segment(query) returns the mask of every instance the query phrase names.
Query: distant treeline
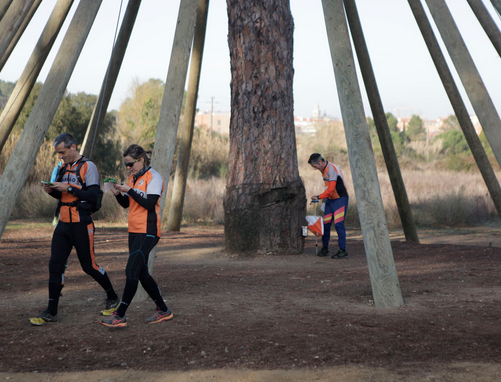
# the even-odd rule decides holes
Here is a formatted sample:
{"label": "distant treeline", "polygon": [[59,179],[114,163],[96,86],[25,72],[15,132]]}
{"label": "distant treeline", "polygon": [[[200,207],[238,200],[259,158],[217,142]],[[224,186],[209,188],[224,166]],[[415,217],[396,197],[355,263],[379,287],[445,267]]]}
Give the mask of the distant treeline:
{"label": "distant treeline", "polygon": [[9,82],[7,82],[0,80],[0,109],[3,109],[7,102],[7,101],[15,86],[15,83]]}

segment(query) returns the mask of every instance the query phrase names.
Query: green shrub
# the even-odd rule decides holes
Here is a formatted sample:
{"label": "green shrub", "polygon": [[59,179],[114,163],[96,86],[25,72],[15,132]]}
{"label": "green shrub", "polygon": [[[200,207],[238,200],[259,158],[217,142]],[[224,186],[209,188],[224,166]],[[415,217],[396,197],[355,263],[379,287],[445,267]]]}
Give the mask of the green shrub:
{"label": "green shrub", "polygon": [[454,155],[469,152],[469,147],[462,131],[452,129],[445,132],[437,136],[436,139],[442,139],[442,153],[449,155]]}
{"label": "green shrub", "polygon": [[459,155],[448,155],[445,160],[445,169],[456,172],[464,171],[468,171],[472,169],[476,169],[477,165],[472,156],[463,155],[457,154]]}
{"label": "green shrub", "polygon": [[490,218],[481,212],[481,199],[475,199],[468,196],[465,193],[464,186],[459,190],[443,196],[438,196],[429,202],[431,216],[435,222],[438,222],[442,225],[451,226],[468,225],[477,223],[481,220],[487,220]]}

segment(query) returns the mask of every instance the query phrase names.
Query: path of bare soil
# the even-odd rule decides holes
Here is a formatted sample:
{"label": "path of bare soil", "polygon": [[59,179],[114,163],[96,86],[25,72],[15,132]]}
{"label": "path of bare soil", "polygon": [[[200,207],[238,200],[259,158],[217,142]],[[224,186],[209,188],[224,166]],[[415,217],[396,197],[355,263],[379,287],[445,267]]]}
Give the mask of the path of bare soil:
{"label": "path of bare soil", "polygon": [[[399,232],[391,232],[393,251],[405,305],[394,309],[378,309],[373,306],[369,276],[360,232],[348,231],[349,259],[335,260],[315,256],[315,239],[307,237],[305,254],[298,256],[239,257],[223,254],[223,232],[221,227],[183,227],[182,233],[166,233],[160,242],[154,272],[165,299],[176,315],[173,321],[148,326],[143,320],[155,309],[150,301],[133,304],[127,314],[129,327],[116,330],[97,325],[104,295],[97,285],[81,271],[75,255],[71,255],[59,311],[61,322],[40,327],[32,327],[27,320],[45,308],[47,296],[47,272],[52,226],[38,225],[31,228],[11,222],[0,243],[0,372],[0,379],[17,381],[251,381],[501,381],[501,278],[501,229],[488,227],[471,229],[420,232],[421,244],[406,243]],[[123,272],[127,257],[127,234],[124,228],[97,228],[96,259],[108,272],[117,290],[122,290],[125,280]]]}

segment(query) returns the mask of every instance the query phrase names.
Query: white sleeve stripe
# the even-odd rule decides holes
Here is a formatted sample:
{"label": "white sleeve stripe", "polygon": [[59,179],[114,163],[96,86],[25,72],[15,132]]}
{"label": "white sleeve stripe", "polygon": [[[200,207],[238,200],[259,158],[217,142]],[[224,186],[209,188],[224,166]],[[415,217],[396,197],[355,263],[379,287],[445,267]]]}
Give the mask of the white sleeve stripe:
{"label": "white sleeve stripe", "polygon": [[154,169],[150,169],[151,175],[152,173],[152,178],[148,184],[147,187],[147,191],[148,195],[160,195],[162,194],[163,182],[161,175],[155,170]]}
{"label": "white sleeve stripe", "polygon": [[97,168],[95,164],[91,161],[86,161],[84,165],[86,164],[87,166],[87,171],[83,180],[85,183],[87,187],[95,185],[99,185],[99,176]]}

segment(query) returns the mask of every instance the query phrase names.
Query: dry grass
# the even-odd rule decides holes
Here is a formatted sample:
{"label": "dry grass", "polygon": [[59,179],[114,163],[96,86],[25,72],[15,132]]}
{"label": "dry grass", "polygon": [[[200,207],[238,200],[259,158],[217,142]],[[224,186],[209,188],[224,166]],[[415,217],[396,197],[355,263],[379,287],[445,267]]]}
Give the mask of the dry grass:
{"label": "dry grass", "polygon": [[[465,173],[425,170],[426,171],[403,170],[402,173],[416,224],[420,226],[466,226],[493,223],[500,219],[480,174],[471,172]],[[225,187],[225,180],[213,177],[208,179],[188,179],[183,212],[183,224],[220,224],[224,222],[223,202]],[[38,182],[27,185],[23,190],[12,217],[21,219],[34,218],[52,218],[56,203],[54,199],[44,193]],[[388,175],[382,170],[378,175],[388,227],[395,228],[401,226],[399,216]],[[94,215],[96,219],[108,222],[126,222],[128,211],[119,206],[112,195],[108,193],[104,197],[102,209]],[[325,187],[318,171],[313,170],[308,166],[302,166],[299,171],[305,186],[307,202],[312,195],[321,193]],[[343,169],[350,200],[347,217],[347,226],[355,228],[360,226],[351,172],[347,167]],[[164,211],[164,223],[168,217],[172,185],[170,180],[167,191],[167,199]],[[315,207],[308,205],[307,214],[316,214]]]}
{"label": "dry grass", "polygon": [[[51,173],[58,160],[57,155],[55,155],[51,142],[44,141],[36,157],[35,163],[31,168],[26,184],[40,184],[40,180],[50,180]],[[12,155],[19,136],[19,134],[11,133],[4,146],[0,154],[0,176],[2,173]]]}
{"label": "dry grass", "polygon": [[[403,171],[403,176],[416,223],[422,226],[434,225],[447,226],[460,226],[473,225],[500,220],[482,177],[478,171],[473,172],[454,172],[427,170],[422,172],[412,171]],[[390,183],[387,174],[380,174],[382,193],[387,196],[384,200],[386,210],[389,208],[396,209]],[[498,180],[501,174],[498,173]]]}
{"label": "dry grass", "polygon": [[[481,175],[476,172],[463,173],[427,170],[423,171],[413,170],[403,170],[402,174],[415,221],[418,226],[463,226],[481,224],[498,221],[499,217]],[[378,175],[388,227],[401,227],[400,219],[387,171],[380,171]],[[300,171],[306,190],[307,198],[323,191],[324,187],[319,172],[305,166]],[[350,198],[347,220],[347,226],[359,226],[356,207],[356,201],[350,169],[342,168]],[[308,214],[314,214],[314,206],[308,208]]]}
{"label": "dry grass", "polygon": [[[188,179],[183,210],[183,217],[182,224],[220,224],[224,223],[223,199],[225,187],[224,181],[219,178],[214,177],[206,180],[196,179]],[[110,222],[127,222],[128,209],[123,209],[116,201],[114,197],[111,193],[105,193],[101,210],[95,214],[95,219]],[[168,216],[170,209],[170,203],[172,192],[173,182],[171,178],[168,185],[166,199],[163,216],[163,224],[167,223]]]}
{"label": "dry grass", "polygon": [[224,219],[223,200],[225,188],[225,181],[220,178],[213,178],[206,180],[189,180],[187,183],[186,196],[183,211],[183,223],[211,223],[220,224],[224,223]]}
{"label": "dry grass", "polygon": [[37,184],[33,183],[31,184],[27,184],[22,190],[20,198],[13,211],[12,216],[13,218],[32,219],[30,218],[39,219],[46,219],[51,222],[54,216],[56,205],[56,200],[43,191],[43,189],[40,183]]}
{"label": "dry grass", "polygon": [[127,222],[128,216],[128,209],[125,209],[119,205],[114,196],[111,192],[104,193],[101,209],[93,215],[95,219],[112,223],[123,223]]}
{"label": "dry grass", "polygon": [[[462,172],[453,172],[427,169],[422,170],[415,165],[401,171],[403,176],[414,218],[418,226],[463,226],[493,223],[499,222],[499,217],[481,176],[478,171]],[[227,157],[228,141],[217,137],[210,139],[206,131],[199,129],[194,140],[190,170],[192,176],[187,183],[183,214],[183,224],[220,224],[224,222],[223,202],[227,167],[223,159]],[[339,164],[343,170],[350,198],[350,202],[346,220],[349,227],[360,227],[354,189],[347,156],[344,152],[346,143],[338,122],[323,124],[317,136],[299,136],[297,140],[298,144],[299,172],[306,189],[306,201],[313,195],[321,193],[324,187],[319,173],[311,168],[306,162],[311,152],[321,152],[326,159]],[[51,219],[55,209],[55,200],[44,193],[40,185],[40,180],[49,178],[57,159],[49,142],[45,142],[42,146],[35,163],[30,172],[27,184],[23,190],[12,217],[23,219]],[[378,175],[388,227],[400,227],[400,220],[391,185],[383,164]],[[111,194],[105,194],[102,209],[94,215],[98,221],[126,223],[128,210],[121,208]],[[0,173],[2,172],[14,149],[17,137],[12,134],[0,155]],[[163,218],[165,223],[168,217],[172,184],[170,180],[167,190],[167,198]],[[221,177],[200,178],[201,172],[221,175]],[[313,206],[308,205],[307,210],[308,215],[318,213]],[[423,156],[425,147],[413,147]],[[436,146],[430,149],[432,156],[436,155]],[[121,173],[116,175],[120,177],[126,176]]]}

